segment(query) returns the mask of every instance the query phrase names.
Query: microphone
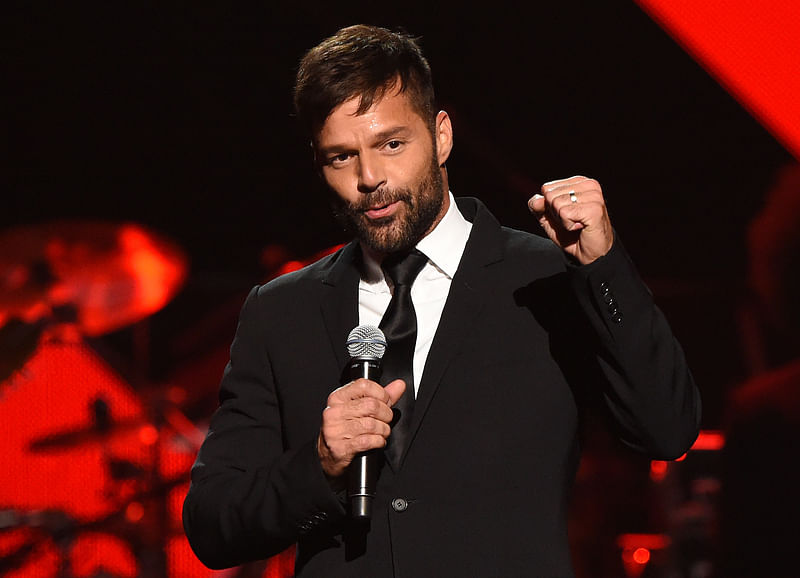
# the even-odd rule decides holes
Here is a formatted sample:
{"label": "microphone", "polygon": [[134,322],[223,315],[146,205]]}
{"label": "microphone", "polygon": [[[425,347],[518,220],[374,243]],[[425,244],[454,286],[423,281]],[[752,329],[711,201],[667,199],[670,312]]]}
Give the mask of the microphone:
{"label": "microphone", "polygon": [[[362,377],[376,382],[381,377],[381,361],[386,349],[386,338],[379,328],[368,325],[359,325],[352,330],[348,336],[346,344],[350,356],[349,373],[351,381]],[[350,513],[352,518],[363,521],[369,521],[371,517],[372,501],[375,495],[378,475],[380,469],[379,450],[358,453],[349,467],[347,492],[351,507]]]}

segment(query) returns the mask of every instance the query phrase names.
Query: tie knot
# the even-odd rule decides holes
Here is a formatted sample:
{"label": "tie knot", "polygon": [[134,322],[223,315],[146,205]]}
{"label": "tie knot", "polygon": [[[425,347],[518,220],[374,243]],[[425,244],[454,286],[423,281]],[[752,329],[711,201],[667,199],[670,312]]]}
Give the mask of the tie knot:
{"label": "tie knot", "polygon": [[416,249],[408,253],[393,254],[387,257],[382,264],[382,267],[386,273],[392,280],[395,286],[404,285],[410,286],[429,259],[423,253]]}

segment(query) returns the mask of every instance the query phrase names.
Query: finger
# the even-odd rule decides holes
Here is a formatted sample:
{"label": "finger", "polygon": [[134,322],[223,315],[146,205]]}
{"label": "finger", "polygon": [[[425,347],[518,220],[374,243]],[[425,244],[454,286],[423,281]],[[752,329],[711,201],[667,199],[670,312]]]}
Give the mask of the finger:
{"label": "finger", "polygon": [[350,401],[343,407],[343,415],[344,419],[373,418],[388,423],[392,420],[392,411],[389,404],[374,398],[369,397]]}
{"label": "finger", "polygon": [[355,454],[375,449],[386,447],[387,440],[385,437],[378,435],[366,435],[366,434],[348,441],[347,447],[348,449],[347,453],[350,461],[351,461]]}
{"label": "finger", "polygon": [[351,399],[341,403],[334,403],[325,408],[323,412],[323,419],[325,424],[335,424],[357,419],[366,418],[373,418],[388,423],[392,420],[392,411],[389,405],[378,399],[371,397],[362,397],[364,398]]}
{"label": "finger", "polygon": [[541,188],[542,192],[545,193],[560,187],[572,187],[584,181],[591,180],[586,177],[581,175],[576,175],[568,178],[555,180],[544,183]]}
{"label": "finger", "polygon": [[596,181],[582,177],[582,181],[576,183],[559,186],[555,186],[547,187],[543,185],[542,190],[545,194],[534,194],[528,201],[528,206],[531,211],[536,214],[544,212],[546,205],[558,196],[567,195],[571,192],[581,193],[588,192],[595,190],[600,191],[598,183],[595,187]]}
{"label": "finger", "polygon": [[557,213],[565,207],[581,205],[583,208],[590,207],[594,208],[601,207],[605,204],[602,191],[597,183],[590,178],[572,187],[561,187],[552,190],[545,194],[545,202]]}
{"label": "finger", "polygon": [[[560,211],[566,203],[579,203],[579,197],[583,197],[586,201],[593,200],[597,197],[602,198],[602,193],[596,180],[582,176],[577,176],[550,182],[542,186],[542,191],[544,198],[544,210],[553,220],[555,226],[560,226],[568,230],[574,230],[575,222],[570,219],[565,220],[559,217]],[[541,202],[534,203],[534,208],[541,209]]]}
{"label": "finger", "polygon": [[553,215],[563,216],[563,212],[567,209],[572,209],[580,203],[584,205],[588,202],[587,198],[584,193],[578,192],[573,189],[569,189],[551,197],[548,203],[548,205]]}
{"label": "finger", "polygon": [[554,206],[560,219],[565,223],[569,221],[580,224],[580,226],[573,226],[572,230],[582,229],[603,231],[610,230],[607,211],[603,199],[591,201],[579,196],[580,200],[575,203],[556,199]]}
{"label": "finger", "polygon": [[391,430],[388,422],[383,421],[369,417],[364,418],[348,420],[346,428],[347,432],[344,437],[352,439],[364,435],[378,435],[385,438],[389,436]]}
{"label": "finger", "polygon": [[384,446],[389,434],[365,432],[357,435],[334,437],[328,437],[323,433],[325,438],[325,443],[333,456],[337,459],[349,459],[355,453]]}
{"label": "finger", "polygon": [[406,388],[405,382],[401,379],[396,379],[388,384],[384,388],[390,399],[389,407],[392,407],[400,398],[403,394]]}
{"label": "finger", "polygon": [[548,182],[541,186],[541,190],[543,194],[536,194],[531,197],[528,202],[529,210],[540,217],[546,210],[548,205],[557,197],[563,195],[569,195],[571,191],[577,194],[592,193],[592,199],[598,193],[602,198],[602,192],[599,184],[596,180],[581,176],[576,176],[566,179],[562,179]]}
{"label": "finger", "polygon": [[543,193],[547,204],[552,203],[554,199],[560,196],[569,195],[574,192],[579,199],[588,201],[593,200],[602,199],[602,190],[598,182],[593,179],[584,178],[579,181],[557,186],[547,187],[543,187]]}
{"label": "finger", "polygon": [[357,454],[362,452],[385,447],[387,442],[387,437],[374,434],[365,434],[350,439],[331,441],[323,438],[325,434],[321,434],[318,440],[318,451],[323,463],[323,469],[329,474],[333,476],[341,475]]}
{"label": "finger", "polygon": [[388,404],[389,397],[382,387],[376,382],[362,378],[359,378],[333,391],[329,396],[328,401],[328,405],[332,405],[335,403],[345,403],[352,400],[369,397],[377,399]]}
{"label": "finger", "polygon": [[571,215],[570,206],[577,203],[577,193],[572,189],[560,188],[548,192],[545,201],[544,214],[545,218],[539,221],[546,220],[551,227],[568,231],[574,230],[576,221],[569,218]]}
{"label": "finger", "polygon": [[562,186],[548,191],[545,196],[547,212],[554,218],[558,220],[567,231],[577,231],[592,223],[595,218],[602,215],[604,203],[602,192],[598,183],[592,179],[585,179],[570,186]]}
{"label": "finger", "polygon": [[535,215],[540,216],[544,213],[545,209],[545,199],[544,195],[537,193],[532,196],[528,201],[527,205],[531,213]]}
{"label": "finger", "polygon": [[350,441],[362,436],[380,436],[387,439],[391,431],[390,425],[386,422],[369,417],[365,417],[329,423],[324,420],[320,432],[326,446],[330,448],[333,454],[340,455],[347,451],[346,448]]}
{"label": "finger", "polygon": [[562,225],[567,231],[579,231],[585,227],[583,220],[584,216],[583,207],[578,207],[576,202],[571,201],[567,201],[566,204],[562,202],[558,202],[558,208],[554,207],[554,211]]}

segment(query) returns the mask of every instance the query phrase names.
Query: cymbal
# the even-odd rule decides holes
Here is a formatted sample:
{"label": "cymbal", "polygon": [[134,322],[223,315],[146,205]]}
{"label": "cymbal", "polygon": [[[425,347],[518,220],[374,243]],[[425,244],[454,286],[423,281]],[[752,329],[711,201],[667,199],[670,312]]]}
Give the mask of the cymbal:
{"label": "cymbal", "polygon": [[0,234],[0,326],[9,318],[17,318],[30,322],[52,314],[53,309],[72,310],[77,324],[84,335],[97,336],[125,327],[158,311],[170,301],[185,282],[189,263],[182,250],[172,242],[140,225],[132,223],[119,224],[89,221],[61,221],[12,228]]}
{"label": "cymbal", "polygon": [[137,419],[124,418],[104,424],[92,424],[88,426],[81,426],[52,432],[36,438],[29,443],[29,449],[33,452],[44,452],[75,448],[94,442],[107,442],[118,436],[134,431],[147,429],[148,433],[155,428],[143,420]]}

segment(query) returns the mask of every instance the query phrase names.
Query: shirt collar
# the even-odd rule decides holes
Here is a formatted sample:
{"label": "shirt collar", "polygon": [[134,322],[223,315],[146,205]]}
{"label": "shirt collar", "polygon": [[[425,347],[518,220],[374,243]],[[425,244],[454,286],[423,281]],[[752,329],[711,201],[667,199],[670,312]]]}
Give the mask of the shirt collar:
{"label": "shirt collar", "polygon": [[433,264],[450,278],[454,277],[468,240],[472,225],[463,216],[457,206],[453,195],[449,191],[449,207],[445,215],[430,234],[425,237],[417,244],[416,248],[426,255]]}
{"label": "shirt collar", "polygon": [[[451,279],[454,277],[468,240],[472,226],[470,222],[465,219],[457,206],[452,193],[448,191],[449,199],[449,207],[445,215],[432,231],[417,244],[416,248],[426,255],[431,263]],[[379,263],[372,258],[366,251],[362,251],[364,270],[364,280],[369,284],[379,283],[383,281],[383,272]]]}

